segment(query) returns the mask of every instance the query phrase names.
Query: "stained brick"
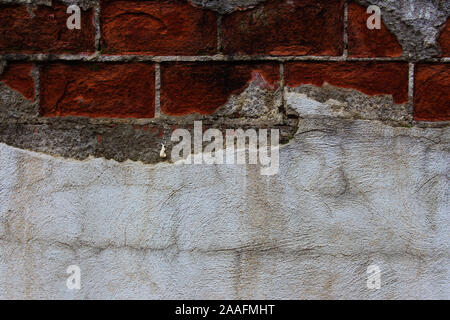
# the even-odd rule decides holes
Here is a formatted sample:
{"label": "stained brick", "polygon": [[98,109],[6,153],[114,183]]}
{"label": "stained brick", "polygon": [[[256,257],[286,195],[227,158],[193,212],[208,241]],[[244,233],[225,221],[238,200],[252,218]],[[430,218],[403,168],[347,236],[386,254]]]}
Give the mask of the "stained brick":
{"label": "stained brick", "polygon": [[231,95],[243,92],[250,82],[254,80],[265,89],[274,90],[279,86],[280,77],[279,70],[279,65],[275,63],[254,64],[228,63],[213,63],[166,63],[161,65],[161,111],[170,115],[181,115],[193,113],[205,114],[211,114],[218,108],[225,104]]}
{"label": "stained brick", "polygon": [[141,118],[154,118],[154,101],[155,93],[154,82],[155,76],[154,65],[141,63],[118,64],[114,63],[72,64],[55,63],[42,67],[41,78],[41,113],[45,116],[65,116],[69,115],[94,117]]}
{"label": "stained brick", "polygon": [[35,96],[35,88],[34,81],[31,74],[33,67],[33,65],[29,63],[9,63],[4,72],[0,76],[0,81],[2,82],[11,88],[19,92],[26,98],[30,100],[33,100]]}
{"label": "stained brick", "polygon": [[442,53],[443,57],[450,57],[450,18],[449,18],[446,23],[446,24],[442,30],[438,40]]}
{"label": "stained brick", "polygon": [[312,84],[318,86],[322,86],[325,82],[338,87],[351,88],[362,92],[369,95],[392,95],[397,104],[408,102],[408,77],[409,69],[407,63],[385,62],[291,62],[286,64],[285,69],[285,78],[287,86],[294,87],[306,84]]}
{"label": "stained brick", "polygon": [[397,39],[386,27],[382,21],[381,25],[381,29],[375,29],[371,30],[367,28],[367,19],[371,16],[366,12],[367,8],[355,3],[349,3],[349,10],[348,43],[349,56],[354,57],[398,57],[402,55],[402,48]]}
{"label": "stained brick", "polygon": [[415,120],[432,121],[450,121],[450,64],[420,64],[416,66],[414,107],[415,105],[414,116]]}
{"label": "stained brick", "polygon": [[276,55],[341,55],[343,51],[343,33],[344,27],[343,18],[344,14],[343,1],[337,0],[269,0],[251,10],[239,11],[223,17],[223,51],[228,54],[242,54],[257,55],[261,54]]}
{"label": "stained brick", "polygon": [[102,22],[103,52],[109,54],[139,54],[162,55],[199,55],[215,53],[217,49],[217,17],[214,12],[194,7],[186,1],[176,0],[167,0],[163,1],[103,1],[101,20]]}
{"label": "stained brick", "polygon": [[90,52],[95,51],[95,35],[93,23],[93,10],[81,11],[81,29],[77,29],[69,30],[66,25],[67,19],[70,15],[66,13],[67,6],[56,2],[52,7],[42,5],[28,11],[26,6],[22,5],[0,5],[0,53],[73,53]]}

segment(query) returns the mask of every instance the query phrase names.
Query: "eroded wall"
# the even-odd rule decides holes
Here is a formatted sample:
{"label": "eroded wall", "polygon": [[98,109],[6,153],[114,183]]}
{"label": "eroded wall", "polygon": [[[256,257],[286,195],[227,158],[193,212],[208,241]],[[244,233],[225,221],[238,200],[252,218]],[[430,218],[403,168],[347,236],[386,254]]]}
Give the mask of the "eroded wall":
{"label": "eroded wall", "polygon": [[[101,298],[250,299],[391,299],[449,299],[449,149],[450,81],[447,20],[450,12],[447,1],[276,1],[190,1],[75,1],[53,2],[1,1],[0,86],[0,298],[32,298],[95,299]],[[173,129],[184,128],[192,131],[194,121],[202,120],[204,128],[278,128],[281,138],[278,174],[263,176],[258,165],[178,165],[159,154],[163,143],[169,156],[174,143],[170,140]],[[67,32],[65,7],[69,3],[81,4],[83,26],[78,33]],[[368,4],[380,5],[383,19],[382,30],[365,30]],[[66,268],[77,264],[81,270],[81,290],[68,290]],[[376,265],[382,270],[380,290],[367,288],[367,266]]]}

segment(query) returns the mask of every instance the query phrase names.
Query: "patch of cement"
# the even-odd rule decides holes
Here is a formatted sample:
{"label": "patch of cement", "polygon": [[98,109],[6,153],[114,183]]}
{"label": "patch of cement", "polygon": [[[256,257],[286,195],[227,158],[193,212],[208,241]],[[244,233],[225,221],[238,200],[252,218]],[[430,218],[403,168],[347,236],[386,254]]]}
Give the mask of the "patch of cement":
{"label": "patch of cement", "polygon": [[192,4],[216,11],[222,14],[226,14],[238,10],[243,10],[251,8],[267,0],[189,0]]}
{"label": "patch of cement", "polygon": [[369,96],[356,90],[340,88],[325,83],[321,88],[313,85],[305,85],[294,88],[285,88],[286,104],[288,108],[296,110],[299,116],[303,118],[310,117],[337,117],[359,119],[389,121],[387,122],[402,124],[410,124],[412,121],[412,111],[409,104],[404,104],[400,105],[395,103],[391,95],[381,96]]}
{"label": "patch of cement", "polygon": [[278,89],[274,91],[267,90],[262,88],[253,80],[241,95],[232,95],[227,103],[215,112],[215,116],[224,117],[228,117],[256,119],[269,122],[282,123],[285,116],[282,112],[283,103],[282,90]]}

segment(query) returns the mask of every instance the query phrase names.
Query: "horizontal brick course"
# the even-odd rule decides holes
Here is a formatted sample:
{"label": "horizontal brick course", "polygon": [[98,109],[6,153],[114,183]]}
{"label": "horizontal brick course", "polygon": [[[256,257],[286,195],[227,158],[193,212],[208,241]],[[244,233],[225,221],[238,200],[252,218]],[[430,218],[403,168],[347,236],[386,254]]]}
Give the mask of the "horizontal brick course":
{"label": "horizontal brick course", "polygon": [[67,19],[70,15],[66,13],[67,6],[58,2],[52,1],[55,3],[52,7],[41,5],[29,12],[25,5],[0,5],[0,53],[78,53],[91,52],[95,51],[95,34],[93,20],[93,10],[81,11],[81,29],[68,30],[66,23]]}
{"label": "horizontal brick course", "polygon": [[257,80],[261,86],[273,90],[278,87],[280,79],[280,69],[279,64],[275,63],[256,64],[248,63],[218,63],[210,62],[208,63],[165,63],[161,65],[161,111],[166,114],[171,115],[183,115],[192,113],[207,114],[211,114],[218,108],[226,103],[231,95],[241,93],[248,85],[253,80]]}
{"label": "horizontal brick course", "polygon": [[141,63],[129,63],[125,64],[109,63],[65,64],[59,63],[42,66],[41,77],[41,113],[45,116],[66,116],[70,115],[77,116],[131,118],[150,118],[154,117],[155,80],[154,65]]}
{"label": "horizontal brick course", "polygon": [[414,86],[415,90],[414,105],[415,103],[414,117],[416,120],[423,121],[450,121],[450,64],[419,64],[416,67],[415,84]]}
{"label": "horizontal brick course", "polygon": [[351,88],[362,92],[369,95],[392,95],[397,104],[408,102],[408,80],[409,68],[407,63],[385,62],[375,62],[290,62],[285,65],[285,80],[287,86],[293,87],[305,84],[312,84],[318,86],[322,86],[325,82],[338,87]]}
{"label": "horizontal brick course", "polygon": [[227,54],[271,55],[341,55],[343,51],[344,17],[343,1],[337,0],[267,0],[252,10],[240,11],[224,16],[222,24],[223,28],[223,51]]}
{"label": "horizontal brick course", "polygon": [[103,1],[101,14],[102,28],[102,49],[105,54],[140,54],[163,55],[203,55],[212,54],[217,51],[217,17],[215,13],[192,6],[187,1],[175,0],[158,0],[154,1]]}
{"label": "horizontal brick course", "polygon": [[374,29],[372,30],[367,28],[367,20],[370,16],[367,12],[367,8],[356,3],[350,3],[348,9],[349,22],[348,25],[348,51],[350,57],[400,57],[402,54],[402,48],[397,39],[387,28],[383,21],[381,24],[381,29]]}

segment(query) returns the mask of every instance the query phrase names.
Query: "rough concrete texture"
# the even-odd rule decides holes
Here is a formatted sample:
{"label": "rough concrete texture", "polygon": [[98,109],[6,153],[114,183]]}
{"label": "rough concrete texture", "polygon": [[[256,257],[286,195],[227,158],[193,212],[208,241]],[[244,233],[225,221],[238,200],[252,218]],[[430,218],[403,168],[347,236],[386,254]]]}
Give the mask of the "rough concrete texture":
{"label": "rough concrete texture", "polygon": [[318,87],[311,85],[305,85],[294,88],[286,88],[286,94],[287,106],[289,110],[296,110],[297,115],[302,118],[321,116],[345,118],[358,119],[377,120],[406,125],[411,123],[412,119],[410,107],[408,104],[395,104],[391,95],[368,96],[355,90],[338,88],[326,83],[323,87]]}
{"label": "rough concrete texture", "polygon": [[[168,164],[148,165],[133,162],[119,163],[102,159],[76,161],[28,152],[0,144],[0,298],[342,298],[450,298],[448,221],[449,129],[394,128],[377,121],[318,118],[301,120],[294,141],[280,150],[280,174],[263,178],[256,166],[180,166]],[[66,268],[74,263],[82,269],[82,289],[71,291],[66,288]],[[366,286],[366,268],[375,263],[382,269],[382,289],[369,291]],[[299,94],[288,97],[289,104],[295,106],[304,95]]]}

